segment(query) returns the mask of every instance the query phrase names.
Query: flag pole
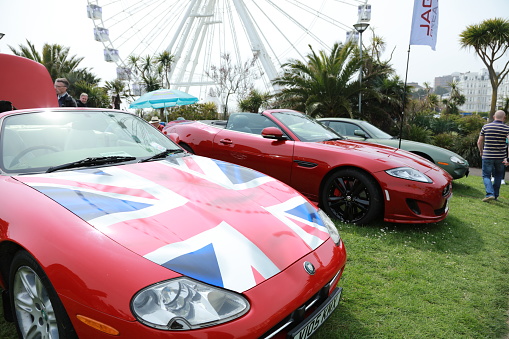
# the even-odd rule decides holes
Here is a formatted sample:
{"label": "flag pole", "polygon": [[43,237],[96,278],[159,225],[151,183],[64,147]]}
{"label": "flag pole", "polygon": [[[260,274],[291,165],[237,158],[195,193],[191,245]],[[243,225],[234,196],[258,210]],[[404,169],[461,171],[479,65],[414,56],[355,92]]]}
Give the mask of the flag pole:
{"label": "flag pole", "polygon": [[409,67],[410,49],[411,45],[409,45],[407,56],[406,70],[405,74],[405,78],[403,91],[402,106],[402,110],[400,126],[399,140],[399,144],[398,148],[401,148],[402,134],[404,117],[405,115],[406,102],[407,84],[408,71]]}

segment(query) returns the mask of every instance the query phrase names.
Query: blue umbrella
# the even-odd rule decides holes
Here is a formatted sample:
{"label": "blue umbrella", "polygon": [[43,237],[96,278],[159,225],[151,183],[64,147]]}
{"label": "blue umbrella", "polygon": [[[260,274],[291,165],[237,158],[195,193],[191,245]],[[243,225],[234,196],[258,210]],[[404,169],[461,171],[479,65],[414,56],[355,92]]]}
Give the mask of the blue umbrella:
{"label": "blue umbrella", "polygon": [[173,89],[161,89],[146,93],[136,100],[130,104],[129,108],[155,108],[155,109],[159,108],[172,107],[178,105],[187,105],[191,104],[196,103],[199,99],[185,92]]}

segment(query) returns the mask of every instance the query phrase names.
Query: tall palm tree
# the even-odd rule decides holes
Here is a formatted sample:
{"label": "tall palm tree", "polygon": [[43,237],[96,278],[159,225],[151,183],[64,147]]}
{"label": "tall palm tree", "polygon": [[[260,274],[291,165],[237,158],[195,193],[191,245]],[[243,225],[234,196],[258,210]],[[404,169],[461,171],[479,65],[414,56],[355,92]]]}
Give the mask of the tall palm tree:
{"label": "tall palm tree", "polygon": [[460,35],[460,43],[463,48],[473,48],[488,69],[492,90],[491,107],[489,117],[493,121],[493,115],[496,109],[496,105],[498,93],[498,88],[509,72],[509,60],[504,63],[501,68],[497,72],[495,62],[498,61],[509,53],[509,20],[498,18],[493,19],[488,19],[478,24],[468,26]]}
{"label": "tall palm tree", "polygon": [[328,55],[324,50],[316,53],[310,45],[311,52],[307,56],[307,63],[297,60],[293,60],[283,65],[284,74],[274,80],[274,84],[278,85],[283,88],[277,96],[282,105],[303,111],[313,116],[347,116],[352,117],[353,99],[359,94],[359,83],[355,73],[359,71],[360,62],[353,52],[356,47],[353,43],[349,42],[344,45],[335,43]]}
{"label": "tall palm tree", "polygon": [[141,79],[141,83],[145,90],[148,92],[160,89],[163,87],[163,82],[164,82],[162,74],[163,72],[163,67],[158,64],[158,59],[153,57],[149,55],[142,57],[132,55],[128,57],[128,65],[131,69],[134,74]]}
{"label": "tall palm tree", "polygon": [[44,44],[40,54],[33,44],[27,40],[27,46],[19,45],[19,49],[9,46],[11,50],[15,55],[24,57],[35,61],[45,66],[53,81],[57,78],[64,77],[68,79],[71,85],[68,91],[73,97],[78,97],[81,91],[74,85],[79,82],[85,82],[93,86],[97,86],[101,79],[97,77],[87,68],[78,67],[84,58],[69,54],[70,48],[55,44]]}
{"label": "tall palm tree", "polygon": [[24,57],[33,60],[42,64],[46,67],[53,80],[60,77],[68,77],[68,75],[74,72],[81,74],[80,80],[86,77],[95,81],[99,82],[100,80],[90,73],[87,68],[79,68],[79,64],[83,61],[84,57],[71,56],[69,53],[70,48],[55,44],[43,44],[42,53],[39,53],[31,42],[27,40],[27,46],[19,45],[19,49],[9,46],[11,50],[15,55]]}
{"label": "tall palm tree", "polygon": [[167,51],[163,51],[156,57],[155,61],[157,65],[159,65],[162,71],[161,73],[162,75],[162,86],[165,88],[170,88],[170,84],[169,77],[175,57],[171,53]]}
{"label": "tall palm tree", "polygon": [[445,114],[454,114],[459,115],[459,106],[463,105],[466,101],[465,95],[461,94],[460,90],[458,86],[458,82],[454,81],[448,84],[451,89],[449,99],[443,99],[442,102],[445,106],[443,112]]}
{"label": "tall palm tree", "polygon": [[[117,104],[119,105],[121,101],[121,95],[123,95],[125,91],[126,87],[125,83],[118,79],[116,79],[112,81],[106,81],[105,86],[105,90],[112,94],[112,105],[114,106]],[[118,109],[119,109],[119,107],[113,107]]]}

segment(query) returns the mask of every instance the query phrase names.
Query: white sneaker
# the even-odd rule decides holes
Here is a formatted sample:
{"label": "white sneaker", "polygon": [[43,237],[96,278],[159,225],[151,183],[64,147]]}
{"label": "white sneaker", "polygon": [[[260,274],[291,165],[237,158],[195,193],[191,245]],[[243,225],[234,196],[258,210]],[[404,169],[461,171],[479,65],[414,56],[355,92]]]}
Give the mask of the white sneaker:
{"label": "white sneaker", "polygon": [[494,178],[492,176],[491,181],[493,185],[494,182]]}
{"label": "white sneaker", "polygon": [[501,184],[501,185],[505,185],[506,184],[504,179],[502,179]]}

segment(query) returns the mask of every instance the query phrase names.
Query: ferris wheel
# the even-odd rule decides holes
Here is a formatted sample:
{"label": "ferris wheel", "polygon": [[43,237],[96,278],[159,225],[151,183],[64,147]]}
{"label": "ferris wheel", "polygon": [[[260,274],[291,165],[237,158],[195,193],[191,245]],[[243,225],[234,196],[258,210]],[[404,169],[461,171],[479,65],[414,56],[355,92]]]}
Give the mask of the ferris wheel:
{"label": "ferris wheel", "polygon": [[234,63],[241,64],[254,58],[265,90],[272,90],[271,82],[280,72],[282,64],[294,59],[304,59],[312,46],[315,51],[330,49],[335,42],[343,42],[354,33],[353,24],[360,21],[369,21],[371,9],[366,0],[152,0],[88,0],[87,12],[94,25],[94,38],[104,45],[104,60],[117,64],[117,77],[124,80],[129,77],[128,56],[153,56],[167,50],[174,56],[170,79],[171,87],[188,92],[192,91],[201,97],[205,96],[206,87],[213,84],[207,74],[212,65],[220,67],[222,55],[228,54]]}

